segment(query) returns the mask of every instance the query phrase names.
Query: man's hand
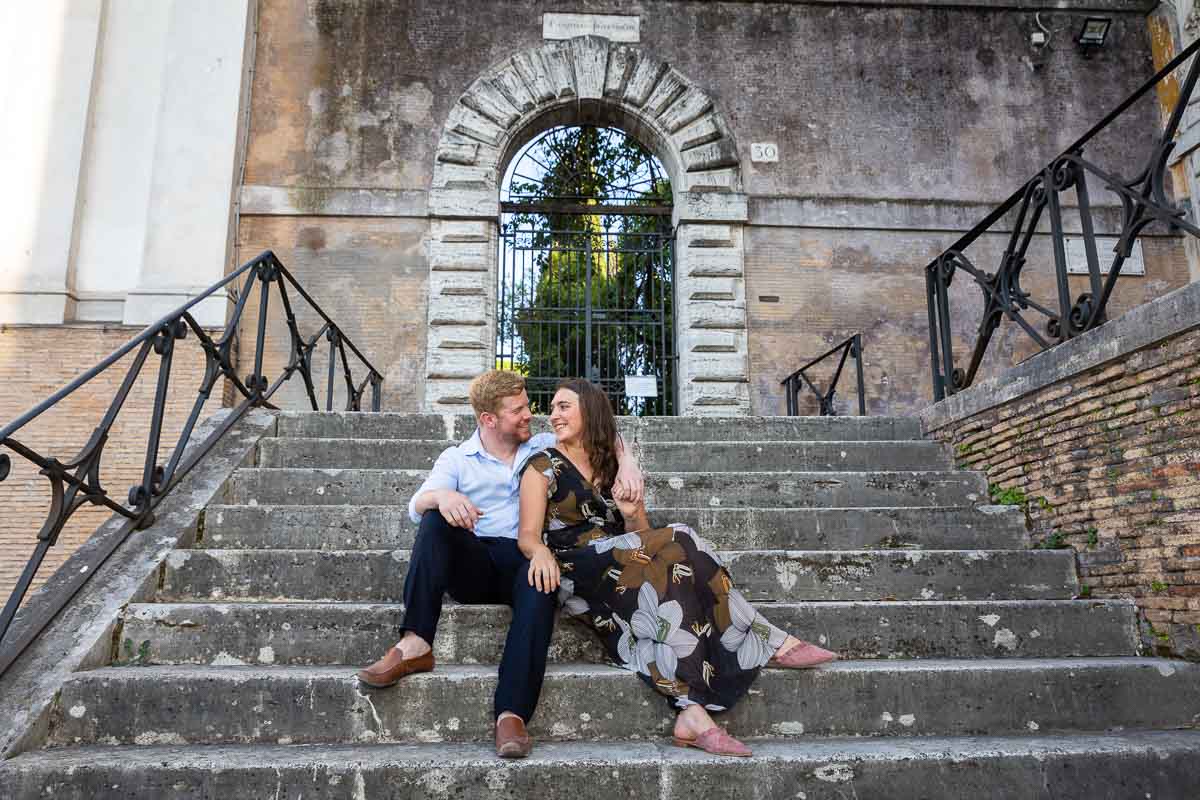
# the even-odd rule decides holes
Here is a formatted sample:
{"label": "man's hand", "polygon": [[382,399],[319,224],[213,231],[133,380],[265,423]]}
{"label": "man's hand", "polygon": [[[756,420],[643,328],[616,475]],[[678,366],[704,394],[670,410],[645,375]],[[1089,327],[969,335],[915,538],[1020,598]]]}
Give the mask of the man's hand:
{"label": "man's hand", "polygon": [[451,490],[445,490],[440,493],[437,507],[443,518],[453,526],[469,530],[473,532],[477,521],[483,514],[464,494]]}
{"label": "man's hand", "polygon": [[530,566],[528,576],[529,584],[541,592],[548,593],[557,590],[560,580],[560,567],[555,557],[548,547],[542,546],[534,554],[530,561]]}
{"label": "man's hand", "polygon": [[634,459],[630,458],[621,458],[619,462],[618,470],[614,480],[612,491],[614,499],[619,499],[636,504],[641,502],[644,498],[644,478]]}

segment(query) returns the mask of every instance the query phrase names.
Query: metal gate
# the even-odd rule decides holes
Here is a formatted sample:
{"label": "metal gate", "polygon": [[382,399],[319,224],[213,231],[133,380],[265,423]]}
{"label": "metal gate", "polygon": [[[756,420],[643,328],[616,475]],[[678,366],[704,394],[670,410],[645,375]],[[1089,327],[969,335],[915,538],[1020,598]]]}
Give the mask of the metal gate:
{"label": "metal gate", "polygon": [[557,383],[564,378],[587,377],[608,393],[616,415],[670,415],[675,414],[673,286],[674,271],[673,234],[664,217],[627,217],[620,227],[593,230],[588,217],[562,216],[550,218],[561,223],[573,221],[583,229],[572,230],[570,224],[561,224],[562,231],[512,223],[501,226],[497,298],[497,367],[514,369],[526,375],[528,392],[535,413],[547,413]]}

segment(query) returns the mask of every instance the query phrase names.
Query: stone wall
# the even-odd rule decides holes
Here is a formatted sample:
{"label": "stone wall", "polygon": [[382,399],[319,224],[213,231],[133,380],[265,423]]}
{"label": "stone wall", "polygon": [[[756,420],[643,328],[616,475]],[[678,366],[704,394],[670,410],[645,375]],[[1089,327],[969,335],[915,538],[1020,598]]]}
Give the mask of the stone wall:
{"label": "stone wall", "polygon": [[[639,51],[661,61],[707,99],[725,126],[737,178],[728,193],[745,199],[741,274],[722,290],[740,319],[730,321],[715,346],[740,354],[745,365],[728,387],[742,412],[782,414],[781,379],[802,361],[855,331],[865,335],[870,413],[913,413],[931,398],[922,266],[1154,72],[1146,15],[1151,3],[1119,1],[990,3],[678,2],[667,0],[582,0],[567,9],[553,1],[336,2],[332,0],[261,0],[248,151],[240,211],[242,259],[264,246],[288,250],[287,265],[333,291],[328,300],[334,318],[350,320],[378,297],[393,297],[389,331],[372,331],[372,356],[388,376],[446,375],[436,398],[414,383],[385,397],[391,410],[416,410],[456,393],[457,371],[444,369],[427,351],[430,295],[444,284],[429,278],[443,245],[438,167],[457,188],[499,196],[479,164],[461,164],[464,150],[505,159],[483,135],[446,147],[446,129],[459,127],[462,99],[480,77],[496,74],[512,56],[542,48],[542,13],[557,11],[632,14],[640,18]],[[1122,277],[1111,308],[1114,314],[1188,282],[1188,269],[1178,239],[1151,231],[1146,238],[1146,277]],[[1097,163],[1126,169],[1138,161],[1162,114],[1153,97],[1136,107],[1088,152]],[[1085,14],[1101,9],[1115,17],[1108,45],[1088,60],[1069,42]],[[597,118],[589,104],[565,102],[508,135],[517,142],[543,126]],[[1031,69],[1029,39],[1036,9],[1055,32],[1045,66]],[[959,281],[961,349],[977,323],[979,292]],[[328,238],[372,242],[334,266],[313,231],[324,229]],[[1019,336],[1001,331],[991,373],[1028,355]],[[484,347],[475,360],[486,364],[490,337],[454,330],[454,346]],[[778,144],[778,163],[753,162],[749,150],[755,141]],[[388,244],[376,236],[385,219],[405,230],[403,244]],[[1049,286],[1050,271],[1030,265],[1029,286]],[[484,292],[478,307],[489,304],[487,272],[471,288]],[[472,110],[468,121],[486,127],[500,124]],[[475,105],[504,121],[508,112],[478,101]],[[713,348],[712,336],[688,342],[684,347]],[[488,245],[482,232],[457,249]],[[996,250],[1004,232],[999,225],[986,247]]]}
{"label": "stone wall", "polygon": [[[98,362],[140,332],[137,328],[79,324],[70,326],[0,328],[0,425],[6,425]],[[0,598],[5,603],[36,545],[36,535],[46,517],[50,502],[49,484],[31,463],[3,448],[12,459],[12,472],[0,485]],[[67,463],[78,453],[102,419],[132,360],[131,354],[68,399],[27,426],[13,438],[44,455]],[[129,488],[140,482],[157,376],[157,358],[151,355],[115,424],[102,463],[101,482],[118,502],[125,503]],[[165,464],[190,410],[204,370],[204,355],[193,335],[176,344],[160,461]],[[72,518],[43,562],[34,588],[44,582],[110,514],[105,508],[84,506]],[[222,387],[218,386],[202,414],[205,418],[220,408]]]}
{"label": "stone wall", "polygon": [[921,413],[928,434],[953,445],[960,467],[986,471],[996,500],[1025,506],[1037,546],[1074,548],[1086,593],[1097,598],[1132,597],[1142,612],[1146,643],[1156,651],[1200,660],[1200,283],[1193,283],[1075,340],[1034,357],[1007,373],[972,387]]}

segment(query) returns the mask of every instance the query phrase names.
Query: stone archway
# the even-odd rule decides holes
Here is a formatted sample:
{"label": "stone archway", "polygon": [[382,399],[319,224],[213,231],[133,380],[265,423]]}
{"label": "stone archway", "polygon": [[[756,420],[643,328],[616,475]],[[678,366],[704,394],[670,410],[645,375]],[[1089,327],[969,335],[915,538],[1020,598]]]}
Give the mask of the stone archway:
{"label": "stone archway", "polygon": [[469,412],[466,388],[471,378],[494,365],[495,318],[494,291],[498,247],[499,183],[504,167],[519,147],[545,128],[565,124],[606,124],[622,128],[651,149],[669,171],[675,194],[677,373],[681,414],[745,415],[749,413],[743,236],[748,204],[742,191],[737,147],[710,97],[675,69],[637,48],[591,36],[547,44],[509,57],[484,72],[459,99],[446,119],[437,152],[430,197],[431,234],[425,409],[432,412]]}

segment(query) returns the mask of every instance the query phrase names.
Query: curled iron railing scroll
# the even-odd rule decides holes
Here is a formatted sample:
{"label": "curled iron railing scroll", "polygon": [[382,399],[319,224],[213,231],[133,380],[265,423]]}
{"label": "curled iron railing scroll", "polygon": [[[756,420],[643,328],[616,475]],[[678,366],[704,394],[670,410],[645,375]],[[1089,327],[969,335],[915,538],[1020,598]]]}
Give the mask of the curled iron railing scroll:
{"label": "curled iron railing scroll", "polygon": [[[1128,109],[1171,76],[1200,50],[1200,41],[1193,43],[978,224],[925,268],[931,366],[935,402],[973,384],[995,331],[1005,318],[1017,324],[1043,351],[1092,329],[1106,321],[1106,309],[1122,269],[1143,229],[1155,221],[1200,238],[1200,229],[1166,198],[1165,181],[1177,133],[1200,74],[1200,58],[1194,59],[1181,86],[1174,109],[1139,174],[1129,179],[1105,170],[1084,158],[1085,147]],[[949,289],[959,270],[969,275],[983,292],[983,311],[970,361],[965,369],[955,364]],[[1020,283],[1029,248],[1044,216],[1048,217],[1056,282],[1056,303],[1040,304]],[[1101,270],[1089,183],[1090,178],[1119,199],[1121,228],[1112,259],[1105,271]],[[1083,248],[1088,268],[1089,289],[1073,299],[1069,282],[1061,194],[1075,192]],[[967,249],[996,223],[1015,210],[1017,215],[997,270],[993,273],[982,270],[966,255]],[[1041,315],[1041,320],[1027,318],[1027,311]]]}
{"label": "curled iron railing scroll", "polygon": [[[50,483],[51,501],[34,550],[0,616],[0,672],[1,676],[132,530],[146,529],[154,520],[154,508],[252,407],[277,408],[269,402],[281,386],[297,374],[302,378],[309,406],[315,411],[320,409],[312,372],[313,354],[323,340],[330,345],[325,408],[332,411],[339,358],[346,396],[346,410],[360,411],[367,386],[371,388],[371,411],[380,411],[382,376],[271,252],[266,251],[155,323],[78,378],[0,430],[0,446],[33,464]],[[86,571],[72,578],[71,590],[58,596],[53,608],[38,608],[16,641],[7,636],[11,623],[45,557],[74,513],[88,504],[102,506],[127,520],[121,531],[90,556]],[[67,461],[41,453],[16,438],[26,426],[130,354],[135,353],[115,396],[85,445]],[[157,379],[140,483],[129,489],[126,505],[114,500],[101,480],[103,457],[113,426],[152,354],[158,359]],[[194,334],[205,354],[205,366],[198,393],[168,462],[163,466],[159,458],[176,342]],[[272,293],[278,296],[290,338],[290,360],[272,383],[264,373],[264,348]],[[222,376],[242,399],[204,442],[187,447],[204,407]],[[256,286],[259,291],[254,370],[243,379],[238,376],[233,352],[248,301]],[[226,288],[234,307],[218,339],[213,339],[194,318],[192,308]],[[306,339],[300,332],[288,287],[309,305],[323,323],[317,333]],[[12,457],[0,451],[0,482],[11,475]],[[355,384],[350,355],[366,375]]]}
{"label": "curled iron railing scroll", "polygon": [[[848,358],[853,358],[856,364],[858,413],[861,417],[866,415],[862,358],[863,351],[861,333],[855,335],[836,345],[824,354],[813,359],[785,378],[780,384],[785,387],[786,416],[799,416],[799,397],[806,386],[817,399],[820,416],[836,416],[836,411],[834,401],[839,381]],[[840,359],[827,389],[821,390],[808,376],[807,371],[826,359],[840,353]]]}

